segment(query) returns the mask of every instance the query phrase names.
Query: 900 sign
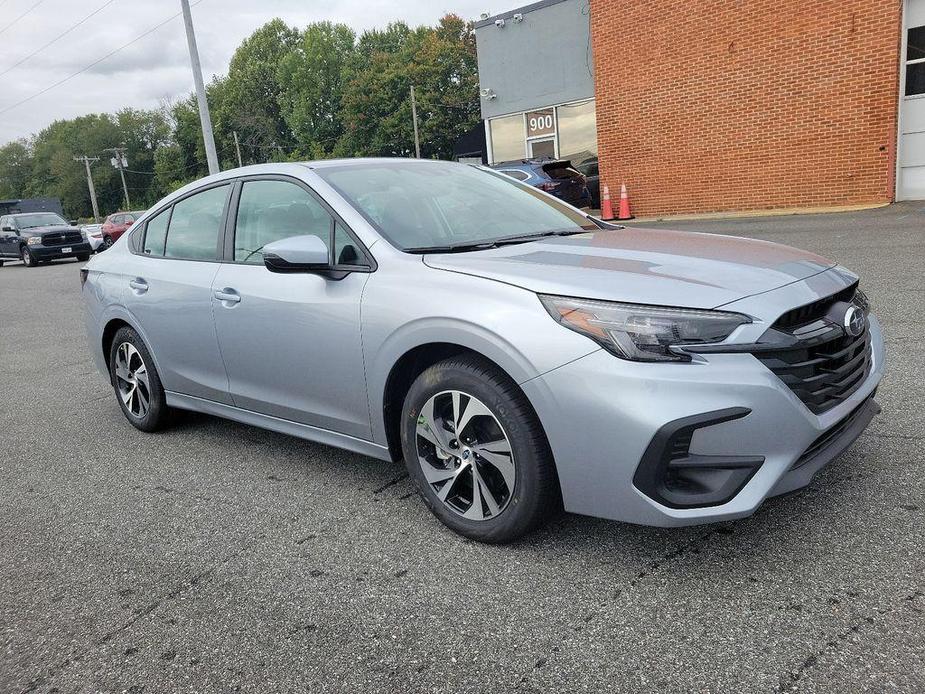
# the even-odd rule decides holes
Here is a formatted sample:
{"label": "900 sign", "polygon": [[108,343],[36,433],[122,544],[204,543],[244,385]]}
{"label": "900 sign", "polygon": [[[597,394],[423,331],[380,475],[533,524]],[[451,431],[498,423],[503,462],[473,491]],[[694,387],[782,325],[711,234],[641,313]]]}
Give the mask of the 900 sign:
{"label": "900 sign", "polygon": [[527,137],[534,137],[546,135],[551,135],[555,133],[555,121],[553,108],[550,108],[526,113],[527,131]]}

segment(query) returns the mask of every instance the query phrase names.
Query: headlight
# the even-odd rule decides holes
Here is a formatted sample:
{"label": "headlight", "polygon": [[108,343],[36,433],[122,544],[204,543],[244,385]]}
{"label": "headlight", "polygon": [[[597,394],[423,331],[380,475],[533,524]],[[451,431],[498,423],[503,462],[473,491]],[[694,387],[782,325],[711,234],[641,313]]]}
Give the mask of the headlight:
{"label": "headlight", "polygon": [[40,245],[42,242],[42,238],[39,236],[32,236],[27,238],[27,245],[31,246],[34,245]]}
{"label": "headlight", "polygon": [[551,316],[561,324],[593,339],[618,357],[636,361],[691,361],[688,356],[673,352],[670,348],[676,345],[719,342],[725,339],[740,325],[751,322],[747,316],[729,312],[661,307],[543,295],[539,298]]}

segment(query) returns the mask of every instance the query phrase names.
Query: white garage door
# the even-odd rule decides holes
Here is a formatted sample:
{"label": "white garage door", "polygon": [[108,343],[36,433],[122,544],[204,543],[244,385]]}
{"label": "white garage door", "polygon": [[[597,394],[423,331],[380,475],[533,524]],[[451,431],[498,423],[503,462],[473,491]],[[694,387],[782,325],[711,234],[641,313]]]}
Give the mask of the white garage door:
{"label": "white garage door", "polygon": [[899,165],[897,187],[897,199],[925,199],[925,0],[905,0],[905,34],[903,62],[903,86],[901,94]]}

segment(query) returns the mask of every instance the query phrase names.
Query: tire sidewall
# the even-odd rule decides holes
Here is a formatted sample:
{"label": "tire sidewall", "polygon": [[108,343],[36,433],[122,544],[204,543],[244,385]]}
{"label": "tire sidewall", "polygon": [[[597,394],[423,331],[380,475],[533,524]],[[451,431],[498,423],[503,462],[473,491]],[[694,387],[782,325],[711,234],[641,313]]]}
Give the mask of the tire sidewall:
{"label": "tire sidewall", "polygon": [[25,267],[33,268],[38,264],[34,257],[31,253],[26,246],[22,246],[21,249],[20,257]]}
{"label": "tire sidewall", "polygon": [[[487,379],[475,369],[456,362],[444,363],[428,368],[415,380],[406,397],[403,408],[401,434],[402,449],[410,477],[428,508],[445,524],[462,535],[485,542],[505,542],[529,530],[535,517],[540,494],[537,471],[542,463],[543,450],[536,446],[529,418],[533,414],[525,410],[524,404],[511,396],[501,385],[497,376]],[[447,507],[437,496],[423,474],[416,449],[416,428],[420,409],[432,396],[448,390],[456,390],[475,397],[490,409],[504,430],[511,445],[515,464],[516,476],[513,494],[507,505],[497,518],[480,521],[469,520]]]}
{"label": "tire sidewall", "polygon": [[[135,330],[124,326],[117,331],[111,344],[108,363],[109,367],[111,384],[114,391],[117,403],[128,421],[137,428],[143,431],[152,432],[158,430],[164,425],[168,412],[165,393],[159,378],[154,362],[148,349]],[[131,413],[123,401],[119,392],[115,369],[116,352],[122,343],[128,343],[134,346],[141,356],[145,364],[149,377],[150,391],[149,408],[144,417],[138,417]]]}

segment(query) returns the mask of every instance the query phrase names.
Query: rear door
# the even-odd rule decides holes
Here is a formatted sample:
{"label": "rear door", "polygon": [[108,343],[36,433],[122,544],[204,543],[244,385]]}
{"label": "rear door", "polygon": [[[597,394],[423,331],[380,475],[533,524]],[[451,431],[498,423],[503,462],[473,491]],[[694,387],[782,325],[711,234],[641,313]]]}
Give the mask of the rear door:
{"label": "rear door", "polygon": [[[234,404],[241,408],[366,439],[371,438],[360,335],[360,300],[372,264],[368,254],[317,195],[300,181],[281,177],[262,177],[243,181],[235,194],[225,251],[226,258],[213,283],[213,308],[217,332]],[[264,245],[283,238],[313,234],[324,240],[334,261],[347,272],[331,276],[304,273],[278,274],[265,269],[261,250]]]}
{"label": "rear door", "polygon": [[187,196],[148,220],[143,231],[142,253],[126,253],[123,280],[127,285],[123,294],[125,306],[135,317],[154,356],[165,390],[229,404],[227,378],[219,351],[212,315],[212,282],[220,266],[222,230],[232,184],[226,183],[206,188]]}

